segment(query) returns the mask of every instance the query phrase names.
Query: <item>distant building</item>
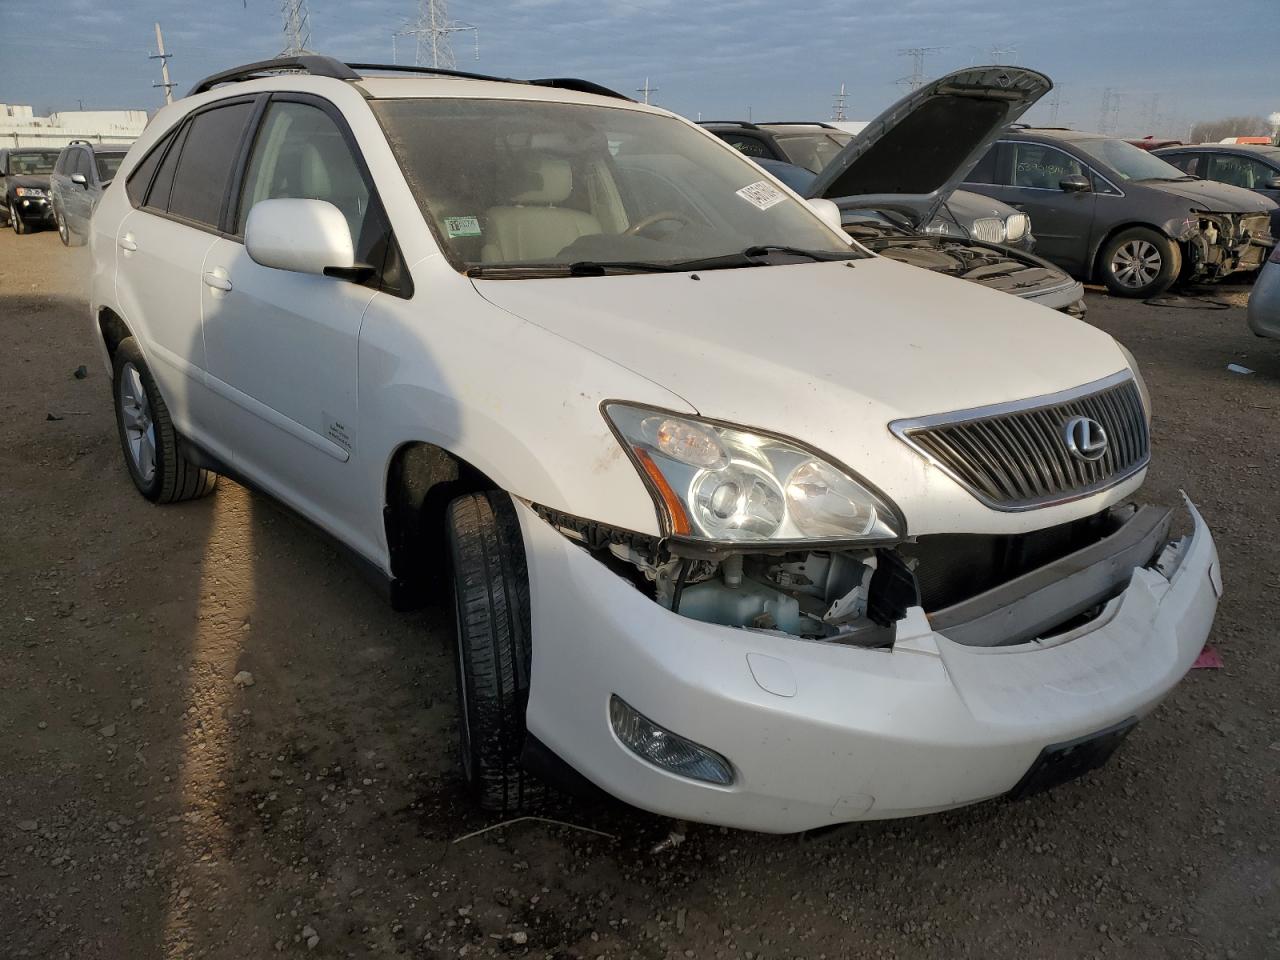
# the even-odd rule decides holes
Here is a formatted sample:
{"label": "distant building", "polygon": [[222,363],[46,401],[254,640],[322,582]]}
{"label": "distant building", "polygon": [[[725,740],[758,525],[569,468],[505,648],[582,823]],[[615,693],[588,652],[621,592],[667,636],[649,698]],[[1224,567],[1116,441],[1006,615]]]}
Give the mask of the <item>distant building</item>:
{"label": "distant building", "polygon": [[47,117],[35,117],[32,106],[0,103],[0,147],[61,147],[73,139],[83,139],[98,143],[129,143],[137,139],[147,125],[148,116],[145,110],[95,111],[62,111]]}

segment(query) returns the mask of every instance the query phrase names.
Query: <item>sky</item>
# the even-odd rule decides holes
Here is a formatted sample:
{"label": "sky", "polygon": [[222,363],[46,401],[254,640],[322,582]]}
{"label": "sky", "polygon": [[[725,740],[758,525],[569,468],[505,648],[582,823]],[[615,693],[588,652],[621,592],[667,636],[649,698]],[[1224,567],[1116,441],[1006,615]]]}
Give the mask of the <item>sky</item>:
{"label": "sky", "polygon": [[[926,77],[976,63],[1016,63],[1046,72],[1058,86],[1058,124],[1098,130],[1105,89],[1119,94],[1118,133],[1186,136],[1189,123],[1230,115],[1280,112],[1280,75],[1274,68],[1280,25],[1280,0],[1238,0],[1228,7],[1181,0],[1116,3],[1112,0],[1000,3],[983,0],[810,0],[804,3],[753,0],[451,0],[450,15],[479,27],[479,61],[469,33],[453,40],[459,69],[515,77],[580,76],[635,96],[648,77],[654,103],[697,119],[812,120],[832,117],[833,94],[845,83],[848,119],[870,119],[907,91],[898,81],[913,71],[907,47],[939,47],[924,60]],[[0,0],[0,102],[32,104],[38,112],[83,109],[153,109],[161,103],[158,62],[146,58],[154,49],[153,22],[162,22],[177,94],[205,75],[234,65],[272,57],[284,46],[277,0]],[[312,49],[348,60],[390,62],[393,33],[416,14],[417,0],[309,0]],[[1051,93],[1026,118],[1043,124],[1052,117]],[[413,59],[411,45],[400,46],[400,62]]]}

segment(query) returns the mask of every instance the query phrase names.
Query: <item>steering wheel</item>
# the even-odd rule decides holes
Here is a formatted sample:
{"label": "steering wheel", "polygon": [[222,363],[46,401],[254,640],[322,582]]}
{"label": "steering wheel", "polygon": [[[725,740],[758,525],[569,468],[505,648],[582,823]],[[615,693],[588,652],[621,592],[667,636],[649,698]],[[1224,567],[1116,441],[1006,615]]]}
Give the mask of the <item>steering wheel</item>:
{"label": "steering wheel", "polygon": [[676,211],[665,210],[643,218],[625,230],[622,236],[637,236],[647,229],[659,223],[666,221],[675,221],[687,226],[690,222],[688,217]]}

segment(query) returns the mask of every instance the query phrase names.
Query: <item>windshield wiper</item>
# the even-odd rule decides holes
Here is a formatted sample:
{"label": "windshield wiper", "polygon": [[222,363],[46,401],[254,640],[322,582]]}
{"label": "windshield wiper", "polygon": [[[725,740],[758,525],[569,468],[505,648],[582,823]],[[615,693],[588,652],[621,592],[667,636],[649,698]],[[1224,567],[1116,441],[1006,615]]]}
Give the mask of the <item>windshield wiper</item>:
{"label": "windshield wiper", "polygon": [[742,251],[742,257],[755,258],[766,256],[771,253],[779,253],[804,257],[817,261],[834,261],[852,259],[858,256],[852,249],[847,252],[823,251],[809,250],[781,244],[763,244],[749,247]]}
{"label": "windshield wiper", "polygon": [[466,272],[469,277],[492,279],[518,279],[540,277],[563,277],[602,276],[612,271],[625,272],[672,272],[682,268],[666,264],[641,261],[577,261],[570,263],[519,263],[476,265],[469,267]]}

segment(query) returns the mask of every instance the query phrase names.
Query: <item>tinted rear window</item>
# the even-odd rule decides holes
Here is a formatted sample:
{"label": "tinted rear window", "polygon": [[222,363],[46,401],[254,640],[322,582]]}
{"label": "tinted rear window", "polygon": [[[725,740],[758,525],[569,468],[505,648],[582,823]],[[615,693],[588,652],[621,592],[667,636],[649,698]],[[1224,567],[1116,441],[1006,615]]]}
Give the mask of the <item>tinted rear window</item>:
{"label": "tinted rear window", "polygon": [[178,160],[190,125],[186,124],[178,133],[172,146],[164,156],[145,201],[146,206],[163,211],[167,208]]}
{"label": "tinted rear window", "polygon": [[194,117],[182,148],[168,208],[170,213],[215,228],[219,225],[222,206],[244,131],[253,110],[253,103],[243,102],[206,111]]}
{"label": "tinted rear window", "polygon": [[135,206],[141,206],[145,198],[147,188],[173,135],[172,132],[164,137],[132,171],[126,181],[126,193],[131,203]]}

